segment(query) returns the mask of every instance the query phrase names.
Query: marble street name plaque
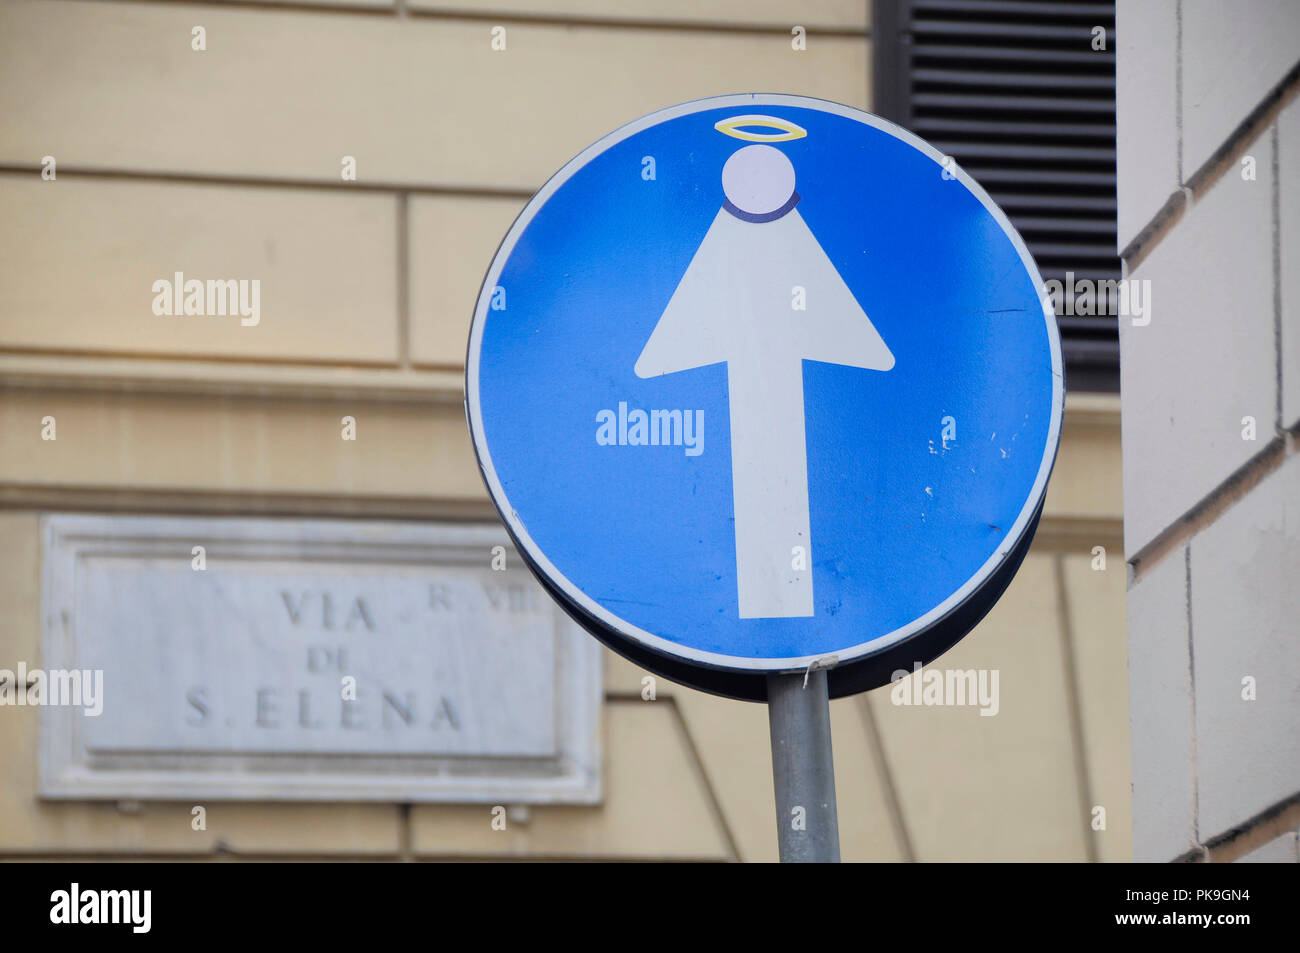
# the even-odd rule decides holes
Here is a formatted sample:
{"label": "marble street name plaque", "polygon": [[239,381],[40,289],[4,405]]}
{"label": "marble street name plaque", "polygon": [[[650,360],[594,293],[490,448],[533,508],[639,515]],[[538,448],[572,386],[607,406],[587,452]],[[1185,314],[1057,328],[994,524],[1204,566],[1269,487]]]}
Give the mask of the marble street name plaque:
{"label": "marble street name plaque", "polygon": [[598,725],[601,688],[599,645],[575,626],[536,584],[501,528],[477,525],[53,515],[44,524],[44,670],[103,671],[103,711],[98,717],[74,706],[46,706],[41,713],[41,794],[51,798],[180,799],[202,798],[588,803],[600,800]]}

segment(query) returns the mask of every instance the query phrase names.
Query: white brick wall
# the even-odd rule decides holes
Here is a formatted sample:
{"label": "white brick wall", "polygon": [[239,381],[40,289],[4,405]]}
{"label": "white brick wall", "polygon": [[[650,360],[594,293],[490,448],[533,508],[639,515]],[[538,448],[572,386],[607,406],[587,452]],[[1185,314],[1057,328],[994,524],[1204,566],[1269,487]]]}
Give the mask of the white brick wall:
{"label": "white brick wall", "polygon": [[[1300,459],[1295,455],[1191,542],[1191,605],[1196,725],[1195,729],[1199,830],[1212,833],[1223,831],[1300,791],[1300,585]],[[1245,700],[1245,678],[1254,679],[1255,701]]]}
{"label": "white brick wall", "polygon": [[1256,106],[1296,64],[1300,22],[1300,4],[1292,0],[1247,0],[1230,4],[1220,0],[1181,0],[1182,34],[1182,169],[1185,180],[1191,178]]}
{"label": "white brick wall", "polygon": [[1292,831],[1284,834],[1240,858],[1238,862],[1259,863],[1295,863],[1300,862],[1300,832]]}
{"label": "white brick wall", "polygon": [[[1265,136],[1252,145],[1258,179],[1246,182],[1235,172],[1218,181],[1130,275],[1151,282],[1150,323],[1143,327],[1121,320],[1126,550],[1133,555],[1251,458],[1272,435],[1276,402],[1271,242],[1242,241],[1243,236],[1264,238],[1270,234],[1273,196],[1271,137]],[[1242,417],[1255,417],[1257,440],[1242,439]]]}
{"label": "white brick wall", "polygon": [[1278,179],[1279,191],[1279,244],[1282,370],[1282,427],[1292,428],[1300,421],[1300,99],[1291,101],[1279,116],[1277,134]]}
{"label": "white brick wall", "polygon": [[[1185,551],[1181,548],[1152,571],[1142,584],[1131,589],[1128,597],[1131,745],[1134,782],[1133,791],[1134,859],[1172,858],[1192,849],[1195,844],[1195,808],[1194,804],[1191,675],[1189,648]],[[1151,770],[1158,763],[1164,770]]]}
{"label": "white brick wall", "polygon": [[[1199,0],[1119,4],[1117,69],[1119,244],[1129,277],[1150,280],[1150,325],[1120,322],[1126,551],[1133,570],[1128,602],[1135,861],[1169,860],[1202,847],[1213,860],[1238,858],[1267,831],[1248,836],[1253,822],[1300,791],[1300,466],[1295,430],[1300,412],[1300,83],[1300,5],[1290,0],[1255,0],[1233,4]],[[1263,845],[1242,859],[1296,861],[1294,833]],[[1255,440],[1243,437],[1247,416],[1254,419]],[[1173,196],[1169,221],[1154,220]],[[1253,678],[1254,700],[1242,696]]]}
{"label": "white brick wall", "polygon": [[1176,120],[1176,90],[1177,0],[1153,0],[1141,3],[1119,3],[1116,10],[1117,88],[1124,92],[1116,101],[1118,163],[1121,173],[1118,183],[1118,247],[1122,252],[1178,188],[1178,144]]}

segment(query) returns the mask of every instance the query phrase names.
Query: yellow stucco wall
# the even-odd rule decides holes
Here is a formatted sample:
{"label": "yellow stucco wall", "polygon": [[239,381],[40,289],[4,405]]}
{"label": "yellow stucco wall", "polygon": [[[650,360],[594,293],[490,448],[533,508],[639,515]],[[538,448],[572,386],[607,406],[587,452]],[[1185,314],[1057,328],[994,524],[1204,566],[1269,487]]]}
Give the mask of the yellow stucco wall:
{"label": "yellow stucco wall", "polygon": [[[870,42],[867,2],[634,2],[611,14],[592,0],[500,0],[489,17],[464,14],[473,4],[359,2],[302,6],[62,1],[0,4],[0,579],[0,667],[40,657],[40,514],[52,511],[492,519],[463,424],[460,371],[472,302],[499,237],[533,189],[578,150],[624,121],[677,101],[752,89],[808,94],[869,108]],[[887,689],[832,704],[843,857],[853,860],[1126,859],[1130,856],[1128,717],[1117,399],[1071,397],[1061,453],[1037,543],[1001,604],[941,665],[1001,671],[1001,713],[893,706]],[[191,830],[190,803],[42,802],[37,796],[37,710],[0,710],[0,856],[578,857],[775,860],[776,848],[765,709],[659,683],[655,701],[641,700],[641,671],[606,652],[603,805],[541,808],[495,832],[483,806],[211,803],[205,832]],[[193,276],[256,276],[268,290],[256,328],[230,318],[164,318],[151,313],[152,282],[180,269]],[[339,440],[342,415],[357,418],[359,440]],[[340,180],[342,157],[356,157],[357,181]],[[1107,830],[1090,829],[1094,805],[1107,808]],[[791,49],[794,25],[807,27],[807,50]],[[44,417],[57,418],[57,441],[40,439]],[[1093,546],[1107,547],[1108,568],[1094,571]],[[493,26],[505,26],[506,50],[491,49]],[[191,49],[193,27],[205,28],[206,51]],[[57,178],[42,179],[44,156],[55,158]]]}

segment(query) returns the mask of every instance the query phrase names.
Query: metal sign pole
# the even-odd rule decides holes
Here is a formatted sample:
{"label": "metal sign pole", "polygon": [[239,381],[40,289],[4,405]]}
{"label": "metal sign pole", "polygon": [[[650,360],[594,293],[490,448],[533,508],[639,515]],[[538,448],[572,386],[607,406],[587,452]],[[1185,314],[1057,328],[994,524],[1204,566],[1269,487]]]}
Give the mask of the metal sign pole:
{"label": "metal sign pole", "polygon": [[[479,468],[496,509],[534,574],[574,620],[633,663],[696,689],[768,704],[782,860],[837,862],[839,853],[826,668],[834,666],[837,696],[888,685],[888,673],[936,658],[972,629],[1007,587],[1032,539],[1059,444],[1064,400],[1063,361],[1056,318],[1041,302],[1043,280],[1024,241],[989,196],[959,167],[942,183],[943,152],[899,127],[857,109],[807,97],[757,93],[711,97],[663,109],[619,127],[574,157],[526,204],[497,251],[478,296],[466,354],[465,409]],[[675,186],[650,189],[627,168],[629,154],[683,171]],[[845,461],[880,459],[882,445],[912,448],[890,457],[891,479],[879,484],[870,466]],[[606,485],[655,505],[624,508],[611,520]],[[926,586],[891,586],[880,565],[906,565]],[[628,242],[627,208],[642,209],[641,241]],[[971,498],[995,535],[971,531]],[[801,369],[807,361],[838,368],[807,382]],[[945,321],[954,308],[967,315],[999,314],[998,320]],[[936,260],[955,270],[953,281],[932,281]],[[707,408],[715,455],[702,458]],[[581,235],[548,225],[582,217]],[[506,309],[506,283],[512,303],[525,302],[527,321]],[[942,360],[928,360],[938,333],[946,334]],[[730,416],[730,438],[719,443],[717,419]],[[884,214],[884,228],[862,229],[863,217]],[[872,156],[868,174],[844,155]],[[820,303],[792,323],[806,296]],[[932,418],[897,409],[944,408]],[[881,426],[859,425],[877,411]],[[928,227],[910,227],[920,211]]]}
{"label": "metal sign pole", "polygon": [[840,852],[832,750],[827,671],[820,669],[804,673],[770,675],[767,679],[769,714],[780,862],[840,862]]}

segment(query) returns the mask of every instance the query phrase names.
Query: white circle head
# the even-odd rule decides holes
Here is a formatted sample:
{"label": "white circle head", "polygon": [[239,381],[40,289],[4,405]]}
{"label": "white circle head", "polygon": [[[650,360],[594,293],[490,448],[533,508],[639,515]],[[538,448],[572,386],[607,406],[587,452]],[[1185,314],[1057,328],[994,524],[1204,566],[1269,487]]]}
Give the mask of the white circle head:
{"label": "white circle head", "polygon": [[793,196],[795,188],[795,174],[791,162],[780,150],[768,145],[754,144],[740,149],[730,156],[722,169],[722,185],[727,199],[741,211],[756,215],[764,215],[782,208]]}

